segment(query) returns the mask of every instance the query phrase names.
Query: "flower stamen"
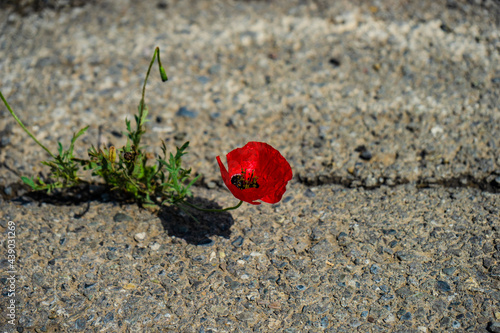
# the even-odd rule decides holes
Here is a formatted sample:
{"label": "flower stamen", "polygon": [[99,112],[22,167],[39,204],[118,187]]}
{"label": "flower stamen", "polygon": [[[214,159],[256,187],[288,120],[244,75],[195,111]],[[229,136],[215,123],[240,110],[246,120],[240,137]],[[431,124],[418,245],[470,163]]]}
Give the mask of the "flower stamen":
{"label": "flower stamen", "polygon": [[254,177],[254,172],[253,170],[249,177],[247,177],[247,174],[246,169],[242,169],[241,174],[233,175],[231,179],[231,183],[239,189],[242,190],[250,188],[259,188],[259,184],[257,182],[258,177]]}

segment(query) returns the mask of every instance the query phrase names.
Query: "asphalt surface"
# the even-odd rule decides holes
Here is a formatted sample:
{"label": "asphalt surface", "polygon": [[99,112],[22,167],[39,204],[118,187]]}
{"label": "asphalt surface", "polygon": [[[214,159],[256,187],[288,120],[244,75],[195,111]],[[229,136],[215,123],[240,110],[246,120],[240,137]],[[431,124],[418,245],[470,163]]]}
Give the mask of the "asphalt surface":
{"label": "asphalt surface", "polygon": [[[44,5],[24,0],[19,6],[3,3],[0,15],[0,89],[16,113],[43,143],[55,152],[58,140],[67,145],[73,133],[90,124],[89,132],[76,145],[76,154],[85,158],[89,145],[125,145],[124,120],[135,113],[144,76],[155,46],[159,46],[169,81],[164,84],[154,72],[145,97],[151,113],[144,141],[158,154],[162,138],[172,148],[189,139],[191,148],[183,163],[204,176],[194,188],[194,200],[201,205],[227,207],[238,202],[223,185],[215,158],[251,141],[268,142],[290,162],[294,175],[280,204],[244,205],[239,210],[218,214],[195,214],[199,222],[168,206],[156,213],[123,201],[95,185],[54,194],[30,193],[19,181],[19,175],[47,175],[47,169],[39,162],[48,157],[17,125],[5,107],[0,107],[0,230],[2,234],[0,328],[8,332],[406,332],[500,332],[500,109],[500,4],[496,1],[385,2],[367,1],[157,1],[153,2],[107,1],[88,3],[49,1]],[[8,262],[9,239],[15,239],[15,262]],[[7,233],[14,224],[16,236]]]}

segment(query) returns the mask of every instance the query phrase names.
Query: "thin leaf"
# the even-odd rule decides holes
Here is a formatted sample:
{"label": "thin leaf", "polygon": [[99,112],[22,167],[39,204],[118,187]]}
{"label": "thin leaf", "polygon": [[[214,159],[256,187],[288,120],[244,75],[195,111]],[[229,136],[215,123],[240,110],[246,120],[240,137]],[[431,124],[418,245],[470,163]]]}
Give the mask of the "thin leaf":
{"label": "thin leaf", "polygon": [[88,130],[89,126],[86,126],[78,131],[77,133],[73,135],[73,137],[71,141],[70,147],[68,150],[69,156],[70,158],[73,157],[74,145],[77,139],[82,135]]}
{"label": "thin leaf", "polygon": [[35,183],[34,182],[33,178],[29,178],[29,177],[22,176],[21,179],[24,183],[28,185],[33,189],[37,188],[36,187]]}
{"label": "thin leaf", "polygon": [[61,143],[62,142],[58,142],[58,150],[59,156],[62,156],[63,154],[63,147]]}
{"label": "thin leaf", "polygon": [[186,188],[186,191],[188,189],[200,178],[201,174],[200,174],[194,178],[185,188]]}

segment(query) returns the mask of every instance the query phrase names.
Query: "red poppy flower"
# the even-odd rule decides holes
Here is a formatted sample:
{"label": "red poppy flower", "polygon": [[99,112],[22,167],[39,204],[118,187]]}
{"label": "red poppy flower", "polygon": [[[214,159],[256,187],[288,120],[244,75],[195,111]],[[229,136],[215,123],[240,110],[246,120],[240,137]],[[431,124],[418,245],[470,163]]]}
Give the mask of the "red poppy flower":
{"label": "red poppy flower", "polygon": [[223,180],[227,187],[236,198],[254,205],[258,205],[261,203],[254,200],[261,200],[265,202],[273,204],[279,202],[286,190],[286,185],[292,178],[292,170],[289,164],[279,151],[266,143],[260,142],[248,142],[244,147],[235,149],[226,155],[228,166],[227,171],[219,156],[217,158]]}

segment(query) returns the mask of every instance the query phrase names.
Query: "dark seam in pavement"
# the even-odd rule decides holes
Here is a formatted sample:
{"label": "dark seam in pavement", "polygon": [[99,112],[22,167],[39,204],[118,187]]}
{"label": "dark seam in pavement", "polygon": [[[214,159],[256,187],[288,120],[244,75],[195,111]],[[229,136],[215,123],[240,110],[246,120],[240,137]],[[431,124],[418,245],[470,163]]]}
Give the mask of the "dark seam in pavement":
{"label": "dark seam in pavement", "polygon": [[489,178],[495,175],[491,174],[486,177],[479,179],[474,178],[472,175],[465,174],[460,176],[444,179],[433,179],[423,178],[416,181],[410,181],[404,178],[398,178],[393,181],[393,184],[381,184],[373,186],[360,185],[356,183],[362,183],[364,179],[356,178],[349,179],[339,176],[324,176],[326,175],[317,176],[312,179],[307,179],[299,175],[297,178],[300,183],[307,186],[316,186],[332,184],[341,185],[350,188],[356,188],[375,189],[383,187],[394,187],[403,185],[412,184],[418,188],[430,188],[434,187],[457,188],[473,188],[492,193],[500,193],[500,183],[496,183],[495,176],[491,181]]}
{"label": "dark seam in pavement", "polygon": [[[465,175],[444,179],[435,180],[429,179],[420,179],[416,181],[410,181],[406,179],[396,179],[392,185],[384,184],[373,186],[368,186],[357,184],[363,181],[357,178],[349,179],[338,176],[317,176],[313,179],[305,179],[299,175],[296,178],[298,182],[308,187],[327,185],[339,185],[349,188],[362,188],[368,190],[374,190],[383,187],[395,187],[410,184],[419,189],[438,187],[451,188],[472,188],[487,192],[496,194],[500,193],[500,185],[495,181],[498,177],[488,180],[493,175],[479,179],[477,179],[470,175]],[[38,202],[46,202],[54,204],[79,204],[92,201],[105,201],[100,197],[104,193],[108,193],[103,184],[91,184],[95,187],[95,191],[90,191],[88,186],[71,188],[50,195],[43,192],[31,192],[19,194],[20,192],[29,191],[29,189],[24,183],[17,182],[5,186],[0,184],[0,196],[5,200],[18,200],[25,201],[21,196],[26,196]],[[121,198],[116,194],[106,201],[115,201],[126,202],[125,198]],[[223,188],[222,184],[216,183],[216,188]],[[8,196],[5,190],[10,187],[11,192]],[[63,193],[71,193],[74,195],[63,195]]]}

